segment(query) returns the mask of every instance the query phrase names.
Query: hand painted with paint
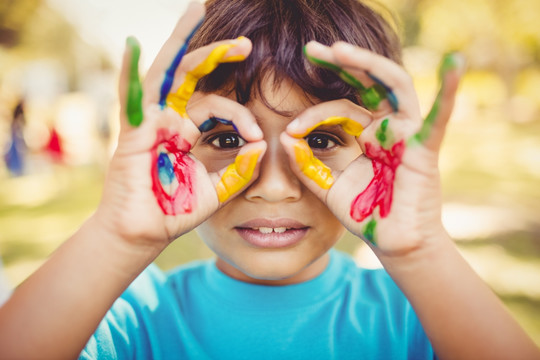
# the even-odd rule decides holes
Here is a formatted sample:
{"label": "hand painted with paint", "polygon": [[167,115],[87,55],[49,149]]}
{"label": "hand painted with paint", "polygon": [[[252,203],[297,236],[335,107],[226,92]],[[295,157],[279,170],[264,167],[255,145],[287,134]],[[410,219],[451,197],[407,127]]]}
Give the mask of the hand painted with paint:
{"label": "hand painted with paint", "polygon": [[[128,39],[120,81],[121,125],[118,147],[113,157],[105,186],[103,199],[98,211],[98,217],[108,229],[133,242],[164,247],[171,241],[194,228],[250,183],[257,170],[257,165],[267,146],[262,140],[262,134],[253,117],[244,107],[229,99],[217,96],[196,96],[198,101],[191,101],[198,80],[215,69],[221,62],[242,61],[251,52],[251,42],[244,38],[211,44],[186,54],[188,43],[204,14],[204,6],[192,2],[154,61],[143,83],[139,80],[138,63],[140,50],[135,38]],[[223,168],[210,172],[191,154],[191,149],[208,126],[217,119],[229,123],[247,142],[234,161]]]}
{"label": "hand painted with paint", "polygon": [[[313,63],[333,70],[345,81],[359,91],[360,98],[364,101],[364,108],[345,100],[341,100],[319,104],[307,110],[291,123],[282,139],[291,159],[291,163],[297,174],[313,192],[319,196],[350,231],[370,243],[378,255],[405,254],[420,247],[444,231],[441,221],[441,199],[438,166],[438,155],[447,122],[452,110],[463,61],[456,54],[445,57],[441,69],[441,88],[431,111],[422,122],[417,98],[411,79],[401,67],[388,59],[365,50],[341,42],[329,47],[316,43],[306,45],[306,54]],[[320,161],[302,139],[328,123],[341,125],[348,134],[355,136],[363,154],[355,159],[350,159],[350,164],[342,170]]]}

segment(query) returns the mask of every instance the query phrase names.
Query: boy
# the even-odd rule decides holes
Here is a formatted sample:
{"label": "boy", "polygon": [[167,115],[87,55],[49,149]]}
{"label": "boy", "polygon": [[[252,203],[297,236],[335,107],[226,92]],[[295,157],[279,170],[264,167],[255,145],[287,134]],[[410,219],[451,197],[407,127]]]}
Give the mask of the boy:
{"label": "boy", "polygon": [[[118,148],[112,160],[101,203],[95,214],[26,282],[20,286],[0,313],[0,351],[4,357],[89,358],[434,358],[538,358],[538,350],[459,255],[441,224],[437,156],[457,85],[461,63],[450,57],[443,70],[442,88],[432,112],[422,123],[412,83],[399,64],[399,46],[387,24],[362,3],[348,0],[320,1],[294,0],[237,1],[217,0],[208,2],[206,20],[193,35],[191,31],[203,16],[203,6],[192,4],[157,57],[140,89],[137,72],[138,45],[129,39],[120,84],[122,126]],[[196,227],[200,235],[217,256],[215,261],[189,264],[166,275],[149,265],[172,240]],[[369,271],[358,269],[347,255],[330,250],[346,228],[370,244],[387,271]],[[185,43],[192,37],[190,49],[184,57]]]}

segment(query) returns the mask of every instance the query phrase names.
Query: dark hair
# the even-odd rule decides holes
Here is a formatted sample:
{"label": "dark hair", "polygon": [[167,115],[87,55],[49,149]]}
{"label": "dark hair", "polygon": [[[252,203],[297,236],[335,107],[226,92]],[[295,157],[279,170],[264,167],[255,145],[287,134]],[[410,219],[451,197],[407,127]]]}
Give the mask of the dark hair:
{"label": "dark hair", "polygon": [[215,41],[246,36],[253,42],[253,51],[244,62],[222,64],[213,72],[199,81],[197,89],[204,92],[235,91],[237,100],[241,104],[247,103],[252,96],[259,96],[268,105],[262,95],[261,86],[266,74],[273,74],[274,87],[288,77],[307,94],[323,101],[346,98],[356,103],[360,102],[356,90],[346,84],[332,71],[312,65],[303,54],[303,46],[312,39],[326,45],[330,45],[340,40],[365,48],[401,63],[401,49],[398,37],[389,24],[378,14],[359,0],[209,0],[206,4],[207,12],[205,20],[191,41],[189,50],[201,47]]}

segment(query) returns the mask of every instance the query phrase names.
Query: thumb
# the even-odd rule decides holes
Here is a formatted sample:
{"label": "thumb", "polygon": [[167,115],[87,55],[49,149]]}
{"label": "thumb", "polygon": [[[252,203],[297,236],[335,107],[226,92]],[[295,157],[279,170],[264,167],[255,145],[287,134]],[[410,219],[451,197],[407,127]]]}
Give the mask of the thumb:
{"label": "thumb", "polygon": [[456,94],[460,79],[464,71],[465,65],[465,60],[461,54],[457,53],[451,53],[444,56],[439,69],[439,73],[441,84],[439,91],[430,111],[426,117],[420,130],[410,138],[409,143],[419,143],[434,151],[438,151],[442,142],[447,124],[454,106]]}

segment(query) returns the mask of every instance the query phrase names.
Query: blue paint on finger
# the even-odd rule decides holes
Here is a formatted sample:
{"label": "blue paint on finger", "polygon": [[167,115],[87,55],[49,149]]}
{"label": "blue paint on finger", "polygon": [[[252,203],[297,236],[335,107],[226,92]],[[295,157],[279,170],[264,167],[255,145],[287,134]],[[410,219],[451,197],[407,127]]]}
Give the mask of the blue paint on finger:
{"label": "blue paint on finger", "polygon": [[174,79],[175,72],[187,50],[189,43],[196,32],[202,24],[203,20],[201,20],[194,28],[191,32],[186,38],[184,43],[176,55],[171,64],[165,73],[165,77],[161,86],[159,103],[162,109],[166,107],[166,100],[169,93],[171,89]]}
{"label": "blue paint on finger", "polygon": [[398,100],[393,91],[393,90],[380,79],[374,75],[368,72],[366,72],[369,77],[377,84],[378,84],[381,89],[378,92],[384,91],[383,95],[388,101],[394,112],[397,112],[399,107]]}
{"label": "blue paint on finger", "polygon": [[232,121],[221,118],[216,117],[212,117],[202,123],[198,128],[200,132],[204,132],[212,130],[219,123],[232,126],[237,133],[239,131],[238,130],[234,123]]}

